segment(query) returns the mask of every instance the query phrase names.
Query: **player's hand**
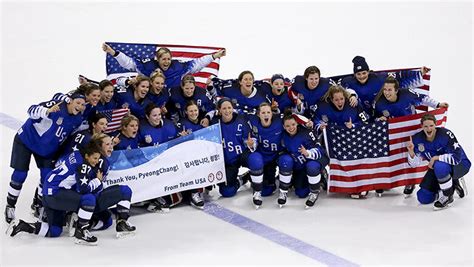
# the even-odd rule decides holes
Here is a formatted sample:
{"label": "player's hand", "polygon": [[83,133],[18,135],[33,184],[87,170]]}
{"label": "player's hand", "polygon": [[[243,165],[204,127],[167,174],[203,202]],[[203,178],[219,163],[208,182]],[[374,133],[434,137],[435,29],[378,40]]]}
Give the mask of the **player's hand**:
{"label": "player's hand", "polygon": [[424,75],[430,71],[430,69],[425,66],[424,66],[422,67],[421,68],[421,74]]}
{"label": "player's hand", "polygon": [[311,129],[313,129],[314,125],[313,121],[309,120],[309,121],[305,123],[305,127]]}
{"label": "player's hand", "polygon": [[121,133],[118,133],[117,136],[113,137],[112,142],[113,146],[115,146],[120,143],[120,139],[119,137]]}
{"label": "player's hand", "polygon": [[200,125],[204,127],[208,127],[209,125],[209,120],[208,118],[204,118],[200,121]]}
{"label": "player's hand", "polygon": [[64,102],[62,101],[58,103],[49,108],[46,113],[48,116],[51,113],[57,112],[61,109],[60,108],[59,106]]}
{"label": "player's hand", "polygon": [[97,177],[101,182],[103,179],[103,174],[101,170],[98,170],[97,173]]}
{"label": "player's hand", "polygon": [[299,152],[306,157],[310,156],[309,155],[309,153],[303,145],[301,145],[298,149]]}
{"label": "player's hand", "polygon": [[379,121],[387,121],[387,118],[384,116],[382,116],[376,119]]}
{"label": "player's hand", "polygon": [[222,49],[218,51],[212,55],[214,59],[216,59],[220,58],[224,56],[226,56],[226,49]]}
{"label": "player's hand", "polygon": [[409,138],[409,141],[407,141],[406,146],[407,150],[410,152],[414,152],[414,146],[411,135]]}
{"label": "player's hand", "polygon": [[358,104],[358,100],[356,96],[353,95],[349,97],[349,103],[351,107],[356,107]]}
{"label": "player's hand", "polygon": [[350,129],[354,126],[353,125],[351,117],[350,117],[348,122],[345,123],[346,127]]}
{"label": "player's hand", "polygon": [[273,97],[271,103],[271,110],[277,110],[279,105],[278,106],[278,102],[275,101]]}
{"label": "player's hand", "polygon": [[112,56],[116,55],[115,54],[115,50],[112,47],[105,43],[103,43],[102,46],[103,51],[111,55]]}
{"label": "player's hand", "polygon": [[249,149],[252,149],[254,146],[254,139],[252,138],[250,133],[248,134],[247,145]]}
{"label": "player's hand", "polygon": [[440,102],[438,107],[441,108],[448,108],[449,106],[450,105],[446,102]]}

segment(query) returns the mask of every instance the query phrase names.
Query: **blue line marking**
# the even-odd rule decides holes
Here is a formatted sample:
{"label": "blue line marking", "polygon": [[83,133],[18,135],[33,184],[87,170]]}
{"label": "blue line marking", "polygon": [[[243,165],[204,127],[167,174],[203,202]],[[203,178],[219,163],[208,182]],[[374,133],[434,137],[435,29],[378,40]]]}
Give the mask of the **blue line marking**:
{"label": "blue line marking", "polygon": [[277,244],[320,262],[329,266],[360,266],[356,264],[312,245],[271,228],[244,216],[229,210],[215,203],[207,202],[204,208],[204,212],[224,221],[232,224],[242,229],[262,237]]}

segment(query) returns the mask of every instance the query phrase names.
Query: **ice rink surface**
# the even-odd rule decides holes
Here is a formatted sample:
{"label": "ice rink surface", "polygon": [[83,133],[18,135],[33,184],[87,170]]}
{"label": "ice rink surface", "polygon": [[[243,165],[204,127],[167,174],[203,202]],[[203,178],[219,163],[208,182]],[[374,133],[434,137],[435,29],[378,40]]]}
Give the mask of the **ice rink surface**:
{"label": "ice rink surface", "polygon": [[[26,120],[26,111],[31,104],[48,100],[58,91],[66,92],[76,87],[78,73],[99,80],[105,77],[105,56],[100,47],[103,41],[200,45],[226,47],[228,52],[221,62],[220,77],[233,78],[246,69],[253,71],[256,79],[267,78],[276,72],[291,78],[302,73],[307,66],[316,65],[321,69],[323,77],[352,72],[352,58],[356,55],[364,56],[372,70],[427,66],[432,68],[430,96],[450,104],[447,127],[453,131],[472,161],[472,132],[472,2],[334,2],[235,2],[231,3],[205,2],[131,2],[109,3],[83,2],[70,3],[52,2],[1,2],[1,93],[0,124],[1,156],[0,207],[3,214],[11,171],[9,164],[13,137],[21,122]],[[435,213],[431,206],[420,206],[414,197],[404,199],[401,188],[392,189],[378,199],[372,191],[366,200],[355,200],[339,194],[323,194],[313,209],[304,210],[304,199],[297,199],[291,191],[288,204],[280,210],[276,203],[276,195],[264,198],[263,206],[256,212],[251,202],[251,188],[247,185],[242,187],[236,197],[223,200],[214,189],[204,212],[185,204],[174,208],[167,214],[150,214],[135,209],[130,220],[138,228],[135,237],[117,240],[113,229],[95,233],[100,240],[97,247],[77,246],[68,236],[52,239],[23,235],[13,238],[0,234],[1,245],[0,266],[126,265],[130,266],[153,265],[223,265],[393,266],[472,266],[472,174],[466,177],[470,195],[460,200],[456,195],[453,207]],[[17,205],[17,217],[33,221],[29,208],[39,173],[33,162]],[[0,231],[6,231],[6,224],[2,221]]]}

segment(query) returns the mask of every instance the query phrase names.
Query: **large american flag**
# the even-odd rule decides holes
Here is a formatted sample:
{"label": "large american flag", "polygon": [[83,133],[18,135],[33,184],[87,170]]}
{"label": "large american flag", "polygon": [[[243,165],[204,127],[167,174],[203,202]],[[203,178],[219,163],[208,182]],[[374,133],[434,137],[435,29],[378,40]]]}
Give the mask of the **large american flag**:
{"label": "large american flag", "polygon": [[[148,58],[155,59],[155,52],[161,47],[165,47],[171,50],[172,54],[172,58],[181,61],[189,61],[203,56],[208,54],[212,54],[224,48],[201,46],[180,45],[164,44],[145,44],[127,43],[107,42],[113,49],[118,50],[133,58]],[[106,63],[107,79],[113,80],[121,76],[136,76],[137,72],[131,72],[123,68],[118,64],[117,60],[108,54],[106,54]],[[196,80],[196,84],[201,87],[205,87],[207,79],[211,76],[218,76],[219,65],[220,59],[216,59],[198,73],[193,74]]]}
{"label": "large american flag", "polygon": [[116,131],[120,129],[121,125],[121,119],[128,114],[129,110],[130,109],[122,108],[119,109],[107,110],[97,112],[102,114],[107,118],[108,124],[105,133],[108,133]]}
{"label": "large american flag", "polygon": [[363,125],[349,129],[344,126],[328,126],[325,132],[330,158],[330,179],[328,184],[330,192],[349,193],[356,193],[378,189],[388,189],[400,186],[420,183],[427,169],[428,161],[418,168],[413,168],[408,165],[406,143],[412,135],[420,131],[420,118],[427,113],[433,114],[437,119],[437,126],[444,126],[447,118],[447,109],[438,109],[432,111],[390,119],[385,122],[379,122]]}

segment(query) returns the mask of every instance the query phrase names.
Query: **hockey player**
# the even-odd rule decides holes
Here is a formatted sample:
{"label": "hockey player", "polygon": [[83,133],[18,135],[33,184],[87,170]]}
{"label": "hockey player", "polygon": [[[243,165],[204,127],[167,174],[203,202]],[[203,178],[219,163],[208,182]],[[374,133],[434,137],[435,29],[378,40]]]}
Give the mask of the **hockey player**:
{"label": "hockey player", "polygon": [[[235,114],[231,99],[224,97],[217,102],[218,115],[213,118],[211,124],[221,123],[221,128],[223,140],[224,157],[227,181],[219,184],[219,192],[224,197],[234,197],[241,185],[248,181],[239,181],[238,176],[239,168],[243,166],[249,168],[252,181],[262,181],[263,173],[263,160],[261,154],[255,151],[256,145],[256,139],[251,136],[251,130],[249,125],[242,115]],[[258,206],[258,198],[254,198],[254,203]]]}
{"label": "hockey player", "polygon": [[156,105],[161,108],[161,113],[165,116],[168,112],[166,106],[167,101],[168,103],[169,97],[169,90],[166,86],[165,81],[166,79],[164,75],[160,70],[153,72],[150,77],[151,84],[150,89],[148,96],[152,103]]}
{"label": "hockey player", "polygon": [[314,123],[318,130],[323,128],[329,123],[340,125],[344,125],[349,128],[351,128],[359,123],[367,122],[369,118],[360,105],[356,107],[350,106],[349,102],[350,94],[342,86],[336,85],[332,85],[323,97],[324,101],[320,103],[320,105],[316,112]]}
{"label": "hockey player", "polygon": [[107,127],[108,123],[107,118],[103,115],[99,113],[94,113],[89,117],[88,124],[89,125],[88,129],[78,132],[70,136],[66,142],[62,150],[62,154],[69,154],[74,151],[76,151],[83,147],[89,143],[93,134],[104,133]]}
{"label": "hockey player", "polygon": [[210,111],[215,109],[215,106],[207,92],[204,88],[198,87],[195,84],[195,80],[192,75],[188,74],[183,77],[180,87],[171,88],[170,93],[170,97],[168,103],[168,109],[171,114],[173,121],[177,122],[181,118],[185,117],[184,107],[188,101],[193,100],[197,103],[201,114],[205,114]]}
{"label": "hockey player", "polygon": [[285,150],[285,154],[281,155],[278,160],[279,174],[280,186],[279,184],[280,192],[277,201],[281,208],[287,202],[287,194],[290,184],[294,186],[296,195],[301,198],[308,197],[305,203],[306,208],[313,207],[319,196],[321,188],[321,172],[325,167],[329,161],[322,148],[317,141],[314,133],[306,128],[299,126],[291,113],[286,113],[283,119],[283,123],[285,131],[282,137],[282,144]]}
{"label": "hockey player", "polygon": [[186,135],[203,128],[205,127],[200,123],[200,119],[201,115],[198,105],[194,100],[191,100],[186,103],[184,109],[186,117],[182,118],[178,121],[177,126],[179,129],[180,135]]}
{"label": "hockey player", "polygon": [[149,91],[150,85],[150,78],[140,75],[133,79],[136,81],[132,81],[128,78],[117,78],[117,85],[122,88],[114,94],[118,107],[130,109],[131,114],[135,116],[140,119],[145,119],[145,114],[144,110],[147,104],[152,101],[147,97]]}
{"label": "hockey player", "polygon": [[[400,89],[398,80],[389,76],[385,80],[382,88],[377,95],[374,101],[374,109],[376,120],[386,120],[390,118],[398,117],[407,115],[416,114],[415,106],[423,105],[435,108],[448,108],[449,104],[445,102],[439,102],[426,95],[420,95],[417,93],[408,89]],[[407,198],[414,191],[415,185],[405,185],[404,193]],[[381,196],[383,190],[377,190],[378,196]]]}
{"label": "hockey player", "polygon": [[[295,105],[290,97],[288,93],[288,89],[285,85],[285,77],[281,74],[274,74],[271,78],[270,83],[262,82],[261,88],[266,95],[267,100],[271,103],[272,110],[273,112],[282,116],[285,110],[288,109],[294,108]],[[301,105],[301,100],[297,98],[297,102],[296,106]]]}
{"label": "hockey player", "polygon": [[101,97],[100,95],[100,100],[97,104],[96,109],[97,111],[112,110],[117,108],[117,103],[113,96],[114,96],[114,90],[115,90],[114,86],[111,81],[105,79],[100,82],[99,81],[99,86]]}
{"label": "hockey player", "polygon": [[111,135],[117,138],[114,138],[114,150],[126,150],[135,149],[139,147],[139,139],[138,134],[139,126],[139,122],[138,118],[132,115],[129,115],[122,118],[121,123],[121,128],[120,132]]}
{"label": "hockey player", "polygon": [[260,176],[254,177],[252,180],[252,186],[254,190],[254,203],[256,198],[260,200],[253,204],[260,206],[262,201],[260,197],[271,196],[276,189],[275,179],[277,163],[277,159],[282,149],[281,143],[281,139],[283,131],[283,124],[279,115],[272,113],[271,106],[269,103],[264,102],[259,107],[258,112],[258,116],[249,116],[252,131],[257,140],[257,151],[262,155],[264,167],[263,168],[263,180],[257,180]]}
{"label": "hockey player", "polygon": [[199,58],[185,62],[180,62],[172,59],[171,51],[167,47],[162,47],[157,50],[155,56],[156,59],[145,58],[147,59],[132,58],[122,52],[114,50],[112,47],[105,43],[102,46],[103,51],[114,57],[122,67],[128,70],[137,72],[146,76],[150,76],[156,69],[160,69],[166,77],[166,84],[168,88],[176,87],[180,85],[181,79],[187,74],[192,74],[198,72],[214,60],[226,55],[225,49],[220,50],[211,55],[205,55]]}
{"label": "hockey player", "polygon": [[471,167],[471,163],[453,133],[447,128],[436,127],[436,118],[430,114],[425,114],[421,119],[422,130],[410,138],[407,143],[408,155],[408,162],[411,167],[418,167],[423,159],[429,161],[428,168],[429,168],[420,184],[420,188],[417,192],[418,201],[422,204],[428,204],[434,202],[434,210],[446,208],[454,201],[453,194],[455,190],[461,199],[467,194],[464,181],[462,177],[468,173]]}
{"label": "hockey player", "polygon": [[[373,106],[374,100],[377,94],[382,87],[385,79],[390,74],[386,72],[375,73],[370,71],[369,67],[364,57],[355,56],[352,61],[354,65],[353,70],[354,76],[345,77],[340,84],[347,89],[352,89],[357,95],[364,110],[371,116],[373,115]],[[416,87],[416,86],[421,84],[423,75],[429,70],[424,66],[421,71],[403,70],[392,73],[391,75],[395,75],[399,81],[402,88]]]}
{"label": "hockey player", "polygon": [[[78,150],[88,144],[91,138],[93,133],[103,133],[107,126],[107,119],[102,114],[94,113],[89,118],[89,125],[88,129],[81,131],[75,133],[67,138],[67,140],[60,150],[61,157],[68,155],[72,152]],[[42,203],[42,199],[41,188],[37,188],[35,192],[35,196],[32,203],[31,207],[33,215],[38,218],[40,217],[41,210],[43,206]]]}
{"label": "hockey player", "polygon": [[97,245],[97,238],[89,233],[89,222],[95,209],[99,211],[101,206],[117,204],[118,215],[121,219],[117,221],[117,236],[134,231],[136,229],[127,223],[128,211],[131,195],[131,189],[123,190],[126,196],[124,201],[114,201],[122,198],[121,192],[117,192],[116,187],[102,191],[102,185],[103,175],[100,170],[94,172],[92,168],[96,168],[101,156],[101,149],[95,142],[90,142],[81,152],[76,151],[65,157],[60,160],[60,164],[48,175],[43,188],[45,210],[47,217],[47,222],[26,223],[22,219],[11,224],[7,232],[12,237],[21,232],[26,232],[42,236],[53,237],[57,237],[61,235],[66,212],[71,211],[77,211],[78,217],[77,223],[74,235],[76,244]]}
{"label": "hockey player", "polygon": [[322,97],[326,94],[330,86],[330,82],[328,78],[322,78],[319,68],[315,66],[311,66],[306,68],[303,76],[299,75],[294,78],[290,90],[290,95],[292,95],[296,105],[297,101],[301,101],[302,105],[297,106],[298,110],[298,113],[303,115],[308,118],[313,119],[316,111],[320,102],[322,101]]}
{"label": "hockey player", "polygon": [[167,119],[162,117],[161,111],[160,107],[153,103],[149,103],[145,109],[145,120],[140,121],[139,134],[139,147],[158,146],[159,144],[167,142],[179,136],[178,133],[178,129],[171,121]]}
{"label": "hockey player", "polygon": [[380,120],[386,120],[389,118],[399,117],[407,115],[416,114],[415,106],[423,105],[435,108],[448,108],[449,104],[445,102],[439,102],[426,95],[420,95],[412,90],[404,89],[400,89],[398,80],[392,77],[387,77],[384,82],[374,101],[375,117]]}
{"label": "hockey player", "polygon": [[[94,210],[94,213],[90,221],[90,230],[104,230],[108,228],[112,225],[112,214],[108,209],[116,204],[116,212],[117,216],[116,225],[117,237],[121,238],[129,234],[133,234],[136,228],[128,222],[130,203],[132,192],[129,186],[125,185],[112,185],[102,190],[100,186],[93,192],[96,197],[96,206]],[[106,180],[110,169],[109,159],[113,151],[113,142],[111,137],[103,133],[97,133],[92,136],[90,141],[95,143],[100,149],[101,154],[97,164],[91,171],[91,177],[98,177],[99,172],[102,173],[102,183]],[[73,230],[76,224],[73,220],[77,220],[77,214],[74,214],[69,225]],[[74,232],[70,228],[70,235],[73,236]]]}
{"label": "hockey player", "polygon": [[40,188],[47,174],[53,169],[54,165],[53,161],[57,155],[60,146],[73,131],[80,125],[82,120],[81,113],[84,109],[85,101],[85,96],[81,94],[76,93],[70,96],[71,99],[70,103],[60,102],[53,100],[36,105],[32,105],[28,110],[29,118],[18,131],[14,139],[10,166],[14,169],[8,190],[7,203],[5,210],[5,219],[9,223],[15,218],[15,206],[28,172],[32,154],[40,171]]}
{"label": "hockey player", "polygon": [[267,84],[261,81],[255,81],[253,73],[247,70],[240,73],[237,80],[233,79],[225,80],[221,80],[217,78],[212,79],[212,85],[207,87],[216,98],[222,97],[226,97],[230,99],[235,107],[235,110],[240,114],[256,114],[259,105],[263,102],[271,102],[266,97],[265,93],[261,87]]}

